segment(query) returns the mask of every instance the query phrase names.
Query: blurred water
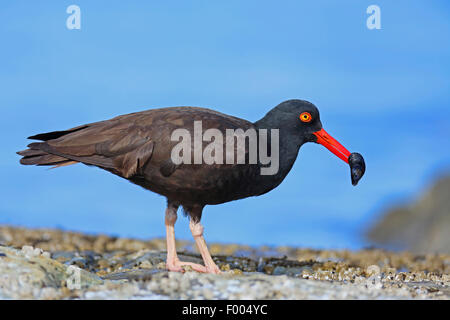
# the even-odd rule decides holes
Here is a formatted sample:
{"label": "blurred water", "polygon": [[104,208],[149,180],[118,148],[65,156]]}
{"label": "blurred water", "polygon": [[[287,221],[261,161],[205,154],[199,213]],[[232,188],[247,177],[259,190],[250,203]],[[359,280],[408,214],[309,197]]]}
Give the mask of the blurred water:
{"label": "blurred water", "polygon": [[[122,4],[99,1],[76,1],[82,10],[82,30],[70,31],[65,28],[65,5],[49,1],[35,3],[16,1],[2,4],[0,12],[0,91],[2,147],[0,151],[0,223],[38,227],[60,227],[65,229],[139,237],[164,236],[164,199],[100,170],[79,165],[53,170],[20,166],[15,152],[26,147],[26,136],[45,131],[59,130],[147,108],[180,105],[203,106],[255,121],[280,102],[289,98],[301,98],[313,101],[320,109],[324,128],[350,150],[363,153],[368,171],[357,187],[351,186],[348,167],[321,146],[310,144],[303,147],[291,173],[277,189],[263,196],[205,208],[203,221],[208,241],[235,242],[253,244],[286,244],[316,247],[357,248],[367,245],[361,237],[363,231],[382,210],[399,201],[406,201],[419,193],[433,177],[450,165],[449,137],[450,61],[448,2],[377,1],[382,10],[382,30],[370,31],[365,27],[365,8],[372,3],[361,1],[311,3],[254,1],[147,3],[132,1]],[[177,237],[188,239],[190,235],[186,219],[180,218],[176,228]]]}

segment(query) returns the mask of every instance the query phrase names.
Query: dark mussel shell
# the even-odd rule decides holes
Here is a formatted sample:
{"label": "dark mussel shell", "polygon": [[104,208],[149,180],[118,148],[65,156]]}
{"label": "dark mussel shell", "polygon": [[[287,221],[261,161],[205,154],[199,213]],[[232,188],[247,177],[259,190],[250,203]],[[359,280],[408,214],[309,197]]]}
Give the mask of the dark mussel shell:
{"label": "dark mussel shell", "polygon": [[364,159],[361,154],[357,153],[351,153],[348,159],[349,167],[350,165],[351,177],[352,185],[355,186],[357,185],[360,179],[361,179],[365,172],[365,164]]}

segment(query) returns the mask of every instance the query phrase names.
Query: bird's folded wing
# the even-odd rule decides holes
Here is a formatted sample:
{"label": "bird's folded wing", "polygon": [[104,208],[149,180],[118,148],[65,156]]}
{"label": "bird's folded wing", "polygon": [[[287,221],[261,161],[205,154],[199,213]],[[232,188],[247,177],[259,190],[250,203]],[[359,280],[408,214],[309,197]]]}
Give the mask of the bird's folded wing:
{"label": "bird's folded wing", "polygon": [[[120,121],[110,120],[86,125],[76,130],[59,131],[56,139],[50,139],[44,142],[32,143],[28,147],[33,150],[40,150],[72,160],[99,167],[110,170],[126,178],[139,173],[147,161],[151,158],[154,146],[154,143],[149,135],[149,131],[144,126],[138,125],[131,121],[124,122]],[[50,138],[52,133],[46,134]],[[30,138],[40,138],[37,136]]]}

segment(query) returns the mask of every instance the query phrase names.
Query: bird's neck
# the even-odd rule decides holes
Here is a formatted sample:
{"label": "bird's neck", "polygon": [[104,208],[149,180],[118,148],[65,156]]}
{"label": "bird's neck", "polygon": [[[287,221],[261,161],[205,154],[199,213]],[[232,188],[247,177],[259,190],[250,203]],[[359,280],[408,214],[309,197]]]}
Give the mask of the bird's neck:
{"label": "bird's neck", "polygon": [[[290,171],[297,157],[300,148],[305,141],[304,137],[298,136],[298,132],[293,132],[289,128],[283,127],[271,122],[271,121],[266,117],[254,123],[255,127],[259,130],[262,129],[266,129],[268,133],[267,146],[269,152],[274,152],[277,147],[272,144],[274,143],[278,143],[278,169],[277,173],[266,175],[261,174],[258,179],[262,186],[266,186],[265,190],[263,190],[263,193],[270,191],[281,183]],[[272,139],[273,130],[278,130],[278,140],[273,141]]]}

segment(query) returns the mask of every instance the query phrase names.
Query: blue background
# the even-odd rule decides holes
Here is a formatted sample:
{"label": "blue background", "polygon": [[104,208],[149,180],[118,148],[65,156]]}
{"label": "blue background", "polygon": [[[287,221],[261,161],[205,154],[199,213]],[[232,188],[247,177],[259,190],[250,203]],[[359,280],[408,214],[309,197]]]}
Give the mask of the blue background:
{"label": "blue background", "polygon": [[[355,249],[367,245],[361,234],[387,207],[413,198],[437,176],[449,168],[450,36],[449,1],[147,1],[74,1],[3,1],[0,7],[0,130],[1,134],[0,163],[0,223],[33,227],[56,227],[87,232],[146,238],[164,236],[164,198],[135,186],[102,170],[78,165],[51,170],[41,167],[20,166],[15,152],[25,148],[27,135],[70,128],[80,124],[107,119],[120,114],[166,106],[189,105],[208,107],[253,121],[257,120],[279,102],[292,98],[307,99],[319,107],[324,128],[350,150],[363,153],[367,166],[366,175],[357,187],[351,186],[348,166],[316,143],[304,145],[290,174],[278,188],[263,196],[206,208],[203,217],[207,241]],[[81,7],[81,30],[68,30],[66,9],[71,3]],[[381,7],[381,30],[368,30],[366,9],[372,3]],[[178,238],[190,239],[187,219],[179,218],[176,228]]]}

